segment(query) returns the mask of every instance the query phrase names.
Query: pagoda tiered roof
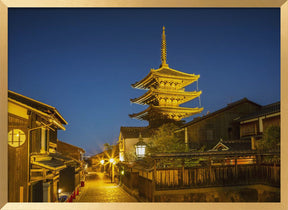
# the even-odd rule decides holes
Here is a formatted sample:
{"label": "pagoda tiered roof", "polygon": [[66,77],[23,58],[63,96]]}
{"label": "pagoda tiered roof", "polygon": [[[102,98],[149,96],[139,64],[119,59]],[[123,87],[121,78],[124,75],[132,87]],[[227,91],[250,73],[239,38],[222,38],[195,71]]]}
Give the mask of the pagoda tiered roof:
{"label": "pagoda tiered roof", "polygon": [[143,120],[148,120],[150,125],[155,124],[155,122],[160,122],[169,120],[175,121],[179,121],[183,118],[189,117],[193,115],[201,112],[204,108],[191,108],[179,107],[179,105],[194,99],[200,96],[202,92],[198,90],[198,83],[197,86],[197,91],[185,92],[185,87],[190,84],[197,81],[200,77],[200,75],[185,73],[176,70],[169,67],[166,61],[167,54],[166,43],[165,27],[163,27],[162,39],[161,52],[161,64],[159,69],[151,69],[147,76],[138,82],[131,84],[133,88],[148,90],[145,94],[137,98],[131,99],[131,102],[143,105],[150,105],[147,109],[141,112],[134,114],[128,115],[132,118]]}
{"label": "pagoda tiered roof", "polygon": [[135,119],[152,121],[155,119],[169,119],[180,120],[183,118],[185,118],[199,113],[203,111],[203,108],[197,108],[199,107],[194,108],[178,107],[158,106],[156,106],[150,105],[147,109],[141,112],[129,115],[131,118],[135,118]]}
{"label": "pagoda tiered roof", "polygon": [[135,83],[131,85],[133,88],[144,89],[149,89],[152,87],[156,88],[160,86],[159,82],[161,82],[160,78],[163,80],[167,79],[168,80],[172,79],[179,83],[179,89],[180,89],[196,81],[200,78],[200,75],[190,74],[181,72],[177,70],[170,68],[167,66],[163,67],[163,66],[158,69],[151,69],[148,75],[144,78],[138,82]]}
{"label": "pagoda tiered roof", "polygon": [[[137,98],[132,99],[130,100],[131,102],[143,105],[148,104],[156,105],[160,105],[159,102],[162,98],[171,98],[177,101],[178,102],[174,105],[179,105],[194,99],[200,96],[202,92],[203,91],[197,91],[187,92],[183,90],[178,91],[163,89],[151,89],[148,91],[143,95]],[[171,104],[173,104],[173,101],[171,101]]]}

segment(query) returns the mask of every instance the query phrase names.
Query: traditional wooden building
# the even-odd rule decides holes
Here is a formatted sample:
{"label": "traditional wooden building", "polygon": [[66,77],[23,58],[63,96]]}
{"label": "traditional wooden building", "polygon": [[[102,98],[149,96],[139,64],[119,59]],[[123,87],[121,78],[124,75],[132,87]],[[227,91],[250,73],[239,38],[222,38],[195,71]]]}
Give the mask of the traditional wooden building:
{"label": "traditional wooden building", "polygon": [[212,152],[219,151],[235,151],[239,152],[239,151],[243,152],[247,151],[251,152],[251,141],[247,140],[225,140],[220,139],[218,143],[211,149],[207,151],[214,151]]}
{"label": "traditional wooden building", "polygon": [[220,139],[227,140],[232,140],[240,138],[240,124],[235,120],[254,112],[260,110],[261,106],[251,101],[246,98],[240,100],[230,104],[223,108],[214,112],[201,117],[196,118],[182,126],[179,131],[185,131],[185,140],[186,144],[188,144],[190,149],[197,148],[202,145],[207,145],[206,149],[216,144]]}
{"label": "traditional wooden building", "polygon": [[70,193],[74,191],[78,191],[81,185],[81,181],[85,181],[85,163],[83,160],[83,155],[85,154],[85,150],[81,148],[67,143],[59,140],[57,140],[57,149],[58,153],[55,153],[56,157],[57,158],[65,162],[66,168],[61,171],[60,172],[60,181],[59,185],[60,191]]}
{"label": "traditional wooden building", "polygon": [[8,178],[8,202],[15,202],[42,201],[48,202],[53,201],[57,201],[58,196],[59,176],[59,172],[66,167],[63,161],[58,160],[49,153],[54,150],[57,143],[57,130],[66,130],[63,125],[67,125],[66,121],[57,110],[56,108],[14,92],[8,90]]}
{"label": "traditional wooden building", "polygon": [[263,133],[268,127],[273,126],[279,126],[280,128],[280,114],[281,116],[280,107],[280,102],[277,102],[261,107],[261,109],[248,115],[246,115],[236,120],[240,125],[240,138],[243,139],[251,139],[253,149],[256,149],[255,141],[262,139],[263,135]]}
{"label": "traditional wooden building", "polygon": [[[250,140],[238,140],[240,139],[234,140],[225,140],[220,139],[219,142],[211,149],[207,151],[210,152],[220,152],[224,155],[223,156],[217,159],[217,156],[211,159],[211,164],[216,165],[233,165],[237,164],[240,165],[251,164],[255,164],[256,162],[256,156],[253,152],[252,144]],[[234,157],[233,153],[237,153],[236,157],[235,155]],[[226,157],[225,155],[226,152]]]}
{"label": "traditional wooden building", "polygon": [[199,107],[194,108],[180,107],[180,105],[186,102],[193,100],[201,95],[201,91],[196,90],[191,92],[185,91],[185,87],[188,85],[198,81],[200,75],[184,73],[169,67],[166,61],[166,41],[165,28],[163,27],[162,39],[161,56],[161,64],[159,69],[151,69],[148,75],[140,81],[132,85],[133,88],[148,90],[145,94],[137,98],[131,100],[131,102],[143,105],[150,105],[147,109],[139,113],[131,114],[130,117],[142,120],[145,120],[149,121],[149,125],[153,127],[160,125],[168,121],[179,121],[184,118],[188,117],[201,112],[204,109]]}
{"label": "traditional wooden building", "polygon": [[135,159],[135,146],[136,144],[139,140],[139,136],[141,135],[145,143],[148,143],[151,138],[153,131],[151,128],[147,127],[122,127],[120,128],[119,141],[118,139],[119,145],[119,157],[120,161],[134,161]]}
{"label": "traditional wooden building", "polygon": [[83,161],[83,155],[85,154],[85,150],[84,149],[59,140],[57,140],[57,151],[61,153],[66,156],[70,157],[78,161]]}

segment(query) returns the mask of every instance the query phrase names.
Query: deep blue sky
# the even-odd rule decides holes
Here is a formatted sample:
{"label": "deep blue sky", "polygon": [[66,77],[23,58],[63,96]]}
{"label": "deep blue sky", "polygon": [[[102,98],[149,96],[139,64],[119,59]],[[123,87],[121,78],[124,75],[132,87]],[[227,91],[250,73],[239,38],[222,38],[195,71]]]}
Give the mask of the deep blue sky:
{"label": "deep blue sky", "polygon": [[[187,73],[200,74],[199,89],[203,92],[201,96],[201,104],[204,108],[203,114],[208,111],[212,112],[224,107],[229,103],[245,97],[261,105],[266,105],[280,100],[280,9],[9,9],[9,50],[8,85],[11,90],[56,107],[68,123],[66,131],[60,131],[58,135],[60,140],[82,147],[89,155],[100,151],[103,143],[116,143],[119,136],[120,126],[144,126],[149,123],[129,118],[128,114],[135,113],[143,110],[147,107],[130,103],[129,99],[142,95],[145,91],[133,89],[130,85],[146,76],[152,67],[156,69],[160,66],[160,54],[162,25],[166,26],[167,48],[167,61],[170,67]],[[198,104],[198,100],[194,102],[188,102],[185,106],[191,107]],[[186,90],[193,90],[196,86],[192,85]],[[191,121],[193,117],[185,120]]]}

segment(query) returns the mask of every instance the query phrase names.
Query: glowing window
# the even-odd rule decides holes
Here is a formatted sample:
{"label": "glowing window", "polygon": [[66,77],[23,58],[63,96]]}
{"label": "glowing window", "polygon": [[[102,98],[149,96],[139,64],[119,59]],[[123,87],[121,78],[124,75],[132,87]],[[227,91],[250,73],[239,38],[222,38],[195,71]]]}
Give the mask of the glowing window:
{"label": "glowing window", "polygon": [[8,136],[8,144],[13,147],[18,147],[24,144],[26,139],[26,135],[25,134],[22,130],[18,129],[11,129],[13,130],[9,131]]}

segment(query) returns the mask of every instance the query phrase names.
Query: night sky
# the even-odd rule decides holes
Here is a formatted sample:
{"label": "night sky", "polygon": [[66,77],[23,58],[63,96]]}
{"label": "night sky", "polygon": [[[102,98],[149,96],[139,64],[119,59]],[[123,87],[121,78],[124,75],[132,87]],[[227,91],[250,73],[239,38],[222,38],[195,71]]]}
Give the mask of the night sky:
{"label": "night sky", "polygon": [[[162,27],[166,26],[167,52],[167,62],[171,68],[187,73],[200,74],[199,87],[202,91],[201,105],[205,109],[200,115],[215,111],[224,107],[229,103],[239,100],[245,97],[261,105],[266,105],[280,100],[280,9],[274,9],[9,9],[8,84],[8,89],[55,107],[68,122],[65,131],[58,131],[59,140],[84,148],[89,156],[101,151],[104,143],[117,143],[121,126],[147,126],[147,122],[129,118],[128,114],[136,113],[143,110],[147,107],[130,103],[130,98],[135,98],[145,93],[143,90],[133,89],[130,85],[144,78],[149,72],[151,68],[158,69],[161,59],[160,55]],[[199,106],[199,99],[182,105],[188,107]],[[195,90],[197,85],[192,83],[186,90]],[[191,121],[195,116],[185,119]]]}

